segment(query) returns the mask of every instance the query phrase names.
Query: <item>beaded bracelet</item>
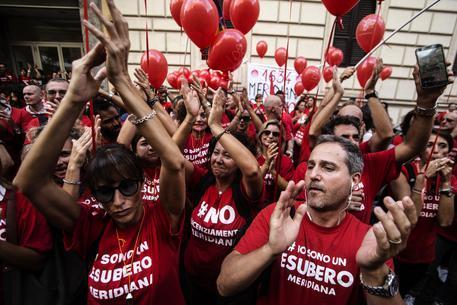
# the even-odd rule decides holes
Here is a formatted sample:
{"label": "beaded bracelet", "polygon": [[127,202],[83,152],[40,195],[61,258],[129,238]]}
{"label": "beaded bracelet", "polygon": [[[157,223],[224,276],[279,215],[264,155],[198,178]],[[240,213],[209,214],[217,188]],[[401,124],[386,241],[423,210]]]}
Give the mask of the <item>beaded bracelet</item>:
{"label": "beaded bracelet", "polygon": [[69,180],[65,179],[61,180],[66,184],[73,185],[81,185],[82,183],[81,181]]}

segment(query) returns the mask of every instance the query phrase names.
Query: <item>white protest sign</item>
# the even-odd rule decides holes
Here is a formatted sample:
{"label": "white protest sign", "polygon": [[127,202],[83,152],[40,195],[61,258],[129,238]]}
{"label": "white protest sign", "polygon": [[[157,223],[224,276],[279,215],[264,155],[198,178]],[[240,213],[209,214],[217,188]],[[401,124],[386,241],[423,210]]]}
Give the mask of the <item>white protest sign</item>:
{"label": "white protest sign", "polygon": [[[265,97],[270,94],[270,86],[271,82],[270,78],[273,80],[274,92],[279,90],[284,91],[284,69],[276,66],[272,66],[253,63],[248,63],[248,73],[247,77],[248,87],[247,85],[249,99],[253,101],[257,94],[261,94]],[[286,88],[285,93],[286,103],[289,105],[295,103],[297,95],[295,95],[294,88],[296,81],[300,80],[300,77],[294,69],[288,69],[287,72]]]}

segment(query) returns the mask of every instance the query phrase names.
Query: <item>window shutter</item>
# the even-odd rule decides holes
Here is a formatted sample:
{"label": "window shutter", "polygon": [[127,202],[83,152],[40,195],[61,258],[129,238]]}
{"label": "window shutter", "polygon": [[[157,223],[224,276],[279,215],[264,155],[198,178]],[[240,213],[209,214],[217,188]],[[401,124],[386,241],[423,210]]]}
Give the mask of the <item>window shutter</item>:
{"label": "window shutter", "polygon": [[358,5],[353,8],[350,12],[343,16],[343,23],[344,29],[340,29],[337,25],[335,32],[333,43],[334,46],[341,49],[344,54],[344,58],[341,67],[345,67],[355,65],[360,59],[364,57],[366,53],[358,46],[356,39],[355,33],[358,23],[367,15],[375,13],[376,9],[376,1],[370,0],[361,0]]}

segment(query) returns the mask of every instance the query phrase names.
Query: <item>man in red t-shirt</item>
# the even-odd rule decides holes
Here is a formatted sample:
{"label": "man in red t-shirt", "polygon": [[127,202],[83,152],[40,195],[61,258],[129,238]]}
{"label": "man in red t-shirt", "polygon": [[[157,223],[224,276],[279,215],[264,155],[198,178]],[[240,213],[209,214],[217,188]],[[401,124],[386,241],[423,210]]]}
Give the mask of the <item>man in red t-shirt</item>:
{"label": "man in red t-shirt", "polygon": [[[330,304],[334,305],[357,304],[361,299],[361,282],[365,290],[368,304],[404,304],[398,292],[398,279],[390,268],[391,258],[406,246],[411,224],[417,222],[417,214],[413,203],[408,197],[401,202],[395,202],[390,198],[384,199],[392,218],[379,208],[374,211],[380,221],[372,228],[362,223],[353,216],[346,212],[353,185],[359,183],[363,164],[362,155],[356,146],[344,139],[333,136],[322,136],[310,156],[308,171],[304,180],[296,184],[291,181],[277,203],[269,206],[260,212],[234,250],[225,259],[217,282],[220,294],[225,296],[237,293],[248,287],[256,280],[263,271],[269,268],[267,295],[260,295],[256,304]],[[302,204],[293,200],[305,185],[308,195],[307,202]]]}

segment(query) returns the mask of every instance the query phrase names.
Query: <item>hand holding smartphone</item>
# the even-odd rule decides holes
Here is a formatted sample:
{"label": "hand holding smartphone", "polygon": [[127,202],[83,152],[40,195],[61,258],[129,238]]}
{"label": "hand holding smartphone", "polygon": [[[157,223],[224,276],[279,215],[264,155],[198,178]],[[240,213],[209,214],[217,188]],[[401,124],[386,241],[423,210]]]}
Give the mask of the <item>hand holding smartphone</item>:
{"label": "hand holding smartphone", "polygon": [[416,55],[417,61],[419,68],[420,79],[422,88],[426,89],[429,88],[442,87],[447,85],[448,81],[447,66],[445,60],[443,48],[441,44],[435,44],[416,49]]}

